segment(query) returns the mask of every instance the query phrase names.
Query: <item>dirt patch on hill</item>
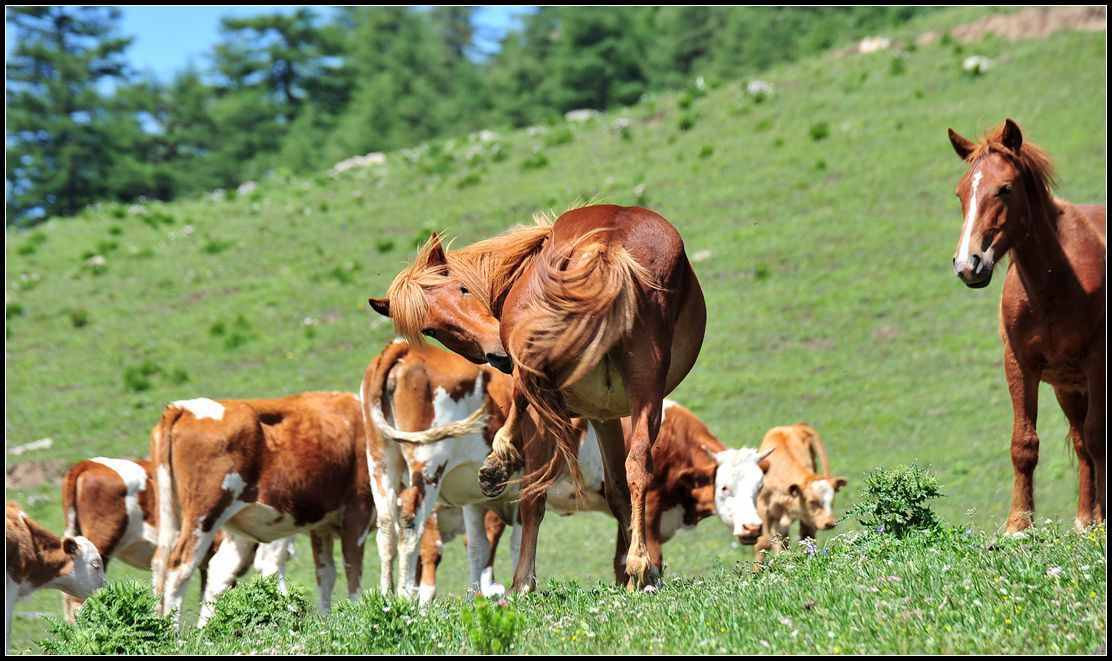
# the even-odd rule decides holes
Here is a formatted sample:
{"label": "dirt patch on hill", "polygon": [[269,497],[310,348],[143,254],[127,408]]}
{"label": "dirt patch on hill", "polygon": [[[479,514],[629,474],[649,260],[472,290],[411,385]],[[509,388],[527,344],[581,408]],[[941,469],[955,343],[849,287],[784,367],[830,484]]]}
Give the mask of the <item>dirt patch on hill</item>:
{"label": "dirt patch on hill", "polygon": [[47,460],[27,461],[9,465],[6,469],[5,482],[6,489],[24,489],[36,487],[49,482],[55,481],[63,476],[67,468],[67,462],[60,459],[45,459]]}
{"label": "dirt patch on hill", "polygon": [[[1102,31],[1106,29],[1106,7],[1102,6],[1084,7],[1035,7],[1012,13],[989,16],[974,22],[951,29],[948,33],[955,39],[962,42],[972,42],[991,34],[1013,41],[1025,39],[1041,39],[1061,30]],[[918,45],[927,45],[939,39],[938,33],[928,32],[917,38]]]}

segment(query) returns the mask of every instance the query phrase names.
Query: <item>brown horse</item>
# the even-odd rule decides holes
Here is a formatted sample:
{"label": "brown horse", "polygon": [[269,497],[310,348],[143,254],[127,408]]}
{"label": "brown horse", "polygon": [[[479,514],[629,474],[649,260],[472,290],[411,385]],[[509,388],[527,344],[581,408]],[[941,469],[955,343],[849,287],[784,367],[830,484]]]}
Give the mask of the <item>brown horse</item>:
{"label": "brown horse", "polygon": [[[523,523],[522,552],[515,572],[514,589],[520,592],[535,588],[534,561],[537,528],[543,515],[545,491],[567,467],[578,477],[573,416],[590,419],[598,432],[606,477],[608,505],[622,524],[621,545],[628,548],[626,567],[631,589],[649,586],[660,577],[646,549],[644,512],[647,485],[653,473],[651,451],[660,427],[663,400],[687,375],[699,354],[705,329],[706,311],[702,292],[677,230],[660,215],[644,208],[597,204],[569,210],[555,220],[538,216],[535,226],[520,229],[447,253],[436,235],[423,247],[413,265],[396,276],[385,299],[371,299],[372,308],[392,318],[399,333],[414,342],[427,334],[475,363],[487,362],[515,377],[512,407],[479,476],[486,494],[495,496],[522,462],[513,442],[540,432],[555,436],[559,450],[545,466],[525,476],[519,515]],[[619,418],[631,415],[633,437],[627,454]]]}
{"label": "brown horse", "polygon": [[1013,407],[1012,459],[1015,477],[1007,531],[1014,533],[1031,526],[1034,511],[1033,474],[1037,462],[1039,441],[1036,428],[1039,381],[1050,383],[1069,422],[1070,436],[1079,460],[1079,502],[1076,523],[1079,529],[1103,520],[1105,509],[1105,313],[1106,227],[1105,206],[1077,206],[1052,196],[1053,171],[1046,153],[1024,139],[1018,125],[1009,118],[976,144],[949,130],[950,141],[959,157],[971,166],[956,188],[966,218],[953,263],[957,276],[972,289],[988,285],[996,262],[1006,254],[1011,255],[1000,304],[1000,322],[1004,351],[1004,366]]}

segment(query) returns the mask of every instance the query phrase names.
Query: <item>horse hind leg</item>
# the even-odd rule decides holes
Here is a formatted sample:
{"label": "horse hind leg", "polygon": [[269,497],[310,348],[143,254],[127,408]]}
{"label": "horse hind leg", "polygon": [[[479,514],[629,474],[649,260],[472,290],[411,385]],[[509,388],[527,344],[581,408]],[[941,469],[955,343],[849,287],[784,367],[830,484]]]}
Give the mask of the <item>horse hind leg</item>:
{"label": "horse hind leg", "polygon": [[1096,495],[1094,466],[1083,436],[1083,431],[1088,405],[1087,393],[1054,387],[1056,397],[1069,423],[1069,438],[1073,445],[1078,461],[1079,484],[1078,508],[1074,527],[1079,531],[1084,530],[1094,522],[1094,511]]}

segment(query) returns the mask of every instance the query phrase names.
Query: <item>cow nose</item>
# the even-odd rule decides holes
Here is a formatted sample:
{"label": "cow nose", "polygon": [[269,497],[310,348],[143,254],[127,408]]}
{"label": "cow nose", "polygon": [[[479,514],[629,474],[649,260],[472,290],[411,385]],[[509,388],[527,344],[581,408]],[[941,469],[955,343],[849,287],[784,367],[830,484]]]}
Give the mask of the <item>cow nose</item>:
{"label": "cow nose", "polygon": [[487,353],[486,356],[487,362],[494,367],[504,373],[508,374],[512,374],[512,361],[507,354],[501,353]]}

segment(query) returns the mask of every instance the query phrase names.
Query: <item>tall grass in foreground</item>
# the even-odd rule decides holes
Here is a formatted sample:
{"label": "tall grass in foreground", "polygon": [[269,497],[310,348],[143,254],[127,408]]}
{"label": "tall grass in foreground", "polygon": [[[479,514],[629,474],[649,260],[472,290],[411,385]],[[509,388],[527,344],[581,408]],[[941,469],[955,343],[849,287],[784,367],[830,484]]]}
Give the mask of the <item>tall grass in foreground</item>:
{"label": "tall grass in foreground", "polygon": [[[668,577],[658,594],[631,593],[612,585],[585,586],[569,581],[550,582],[537,594],[496,603],[473,604],[459,597],[438,601],[424,614],[413,604],[368,593],[357,603],[339,603],[331,616],[289,617],[304,605],[304,597],[279,598],[268,583],[260,578],[227,592],[216,629],[190,630],[157,651],[191,654],[232,653],[471,653],[497,651],[521,653],[649,653],[672,652],[725,653],[1085,653],[1095,651],[1106,639],[1106,529],[1102,526],[1081,534],[1048,523],[1031,529],[1025,538],[992,541],[984,532],[950,526],[910,532],[903,537],[871,531],[846,533],[833,538],[824,548],[798,543],[754,575],[747,561],[702,577]],[[53,637],[40,644],[51,653],[97,653],[153,651],[146,636],[119,630],[150,625],[152,620],[101,620],[83,616],[76,627],[55,624]],[[91,600],[138,599],[128,591],[107,589]],[[116,629],[114,636],[93,633],[108,626]],[[135,641],[136,648],[120,648],[118,641]],[[237,611],[250,606],[250,617]]]}

